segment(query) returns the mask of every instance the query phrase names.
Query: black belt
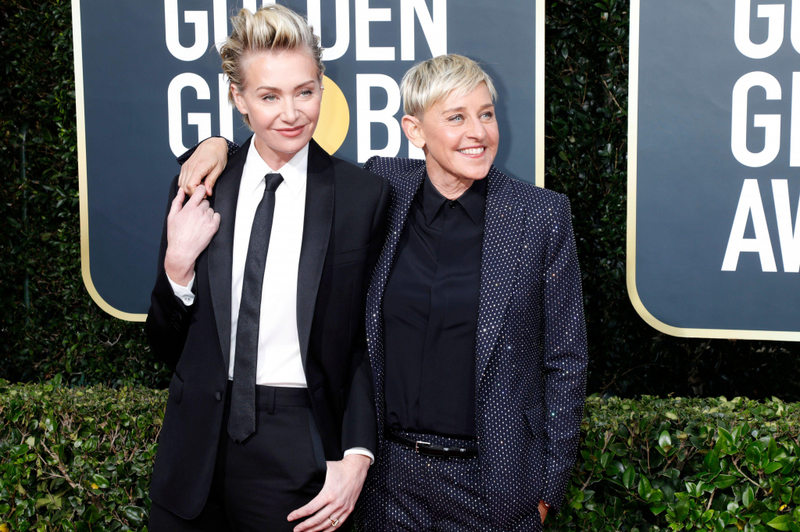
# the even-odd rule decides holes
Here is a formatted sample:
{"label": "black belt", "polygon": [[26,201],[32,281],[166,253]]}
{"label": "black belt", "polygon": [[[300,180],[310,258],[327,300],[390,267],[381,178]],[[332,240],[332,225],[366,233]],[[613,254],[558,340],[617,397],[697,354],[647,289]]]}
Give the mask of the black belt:
{"label": "black belt", "polygon": [[447,447],[438,445],[434,445],[428,442],[409,438],[391,431],[386,431],[385,435],[386,439],[402,445],[413,450],[421,455],[448,458],[452,457],[469,459],[478,457],[479,452],[477,446],[459,447]]}

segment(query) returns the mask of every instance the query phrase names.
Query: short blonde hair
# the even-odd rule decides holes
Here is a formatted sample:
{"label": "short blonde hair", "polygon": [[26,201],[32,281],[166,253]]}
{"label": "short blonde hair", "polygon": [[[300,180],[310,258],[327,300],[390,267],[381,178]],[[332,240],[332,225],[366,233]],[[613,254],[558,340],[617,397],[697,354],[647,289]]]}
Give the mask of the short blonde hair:
{"label": "short blonde hair", "polygon": [[[249,52],[268,51],[294,51],[299,50],[307,52],[317,65],[320,81],[323,75],[322,50],[319,39],[313,32],[312,28],[302,16],[283,6],[275,4],[261,7],[255,14],[246,9],[241,9],[237,15],[231,19],[233,30],[220,49],[223,71],[230,81],[230,87],[235,86],[239,92],[243,91],[245,83],[243,68],[246,56]],[[229,88],[228,98],[231,104],[235,104],[232,93]],[[250,126],[249,118],[244,115],[244,121]]]}
{"label": "short blonde hair", "polygon": [[497,98],[497,92],[489,75],[474,61],[464,56],[453,54],[449,54],[432,58],[414,65],[404,76],[401,83],[401,91],[405,114],[420,117],[435,104],[445,98],[454,90],[458,96],[467,95],[476,89],[481,83],[485,83],[490,93],[493,103]]}

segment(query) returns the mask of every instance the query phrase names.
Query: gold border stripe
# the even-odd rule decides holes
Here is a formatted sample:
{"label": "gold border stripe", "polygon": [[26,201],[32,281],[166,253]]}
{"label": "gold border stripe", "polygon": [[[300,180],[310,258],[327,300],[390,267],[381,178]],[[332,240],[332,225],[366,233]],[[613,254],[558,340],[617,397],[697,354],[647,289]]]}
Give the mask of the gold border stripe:
{"label": "gold border stripe", "polygon": [[82,277],[87,290],[91,297],[100,308],[114,317],[125,320],[144,322],[147,314],[137,314],[124,312],[113,307],[101,297],[94,285],[91,277],[88,205],[87,171],[86,150],[86,137],[83,70],[82,59],[82,40],[80,11],[80,0],[72,0],[73,43],[74,53],[75,85],[77,124],[79,187],[80,209],[81,261]]}
{"label": "gold border stripe", "polygon": [[800,341],[800,332],[792,331],[772,331],[725,329],[706,329],[682,328],[669,325],[655,318],[645,307],[638,294],[636,283],[636,223],[637,201],[638,123],[639,62],[640,8],[641,0],[631,0],[630,15],[630,29],[628,139],[629,148],[628,157],[627,226],[627,286],[630,300],[638,314],[652,327],[664,333],[679,337],[720,338],[733,339],[787,341]]}

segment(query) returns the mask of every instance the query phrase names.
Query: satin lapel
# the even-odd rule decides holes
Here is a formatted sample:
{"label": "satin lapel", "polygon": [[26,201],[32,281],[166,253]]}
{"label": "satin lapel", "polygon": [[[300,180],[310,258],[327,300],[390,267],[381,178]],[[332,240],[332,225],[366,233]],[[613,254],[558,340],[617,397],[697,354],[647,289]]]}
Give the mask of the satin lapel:
{"label": "satin lapel", "polygon": [[302,360],[305,367],[312,324],[320,281],[329,244],[334,213],[335,174],[330,156],[312,140],[309,146],[305,211],[301,252],[299,262],[297,298],[297,326]]}
{"label": "satin lapel", "polygon": [[227,167],[220,176],[213,190],[213,208],[220,216],[220,228],[208,246],[208,266],[209,284],[217,329],[226,370],[230,365],[231,306],[232,258],[234,228],[239,190],[244,164],[246,160],[251,140],[249,138],[235,154],[230,157]]}
{"label": "satin lapel", "polygon": [[483,248],[482,252],[480,297],[476,351],[476,380],[479,388],[502,326],[519,268],[520,240],[524,223],[524,206],[520,205],[513,191],[513,185],[508,177],[493,167],[487,177],[488,181]]}

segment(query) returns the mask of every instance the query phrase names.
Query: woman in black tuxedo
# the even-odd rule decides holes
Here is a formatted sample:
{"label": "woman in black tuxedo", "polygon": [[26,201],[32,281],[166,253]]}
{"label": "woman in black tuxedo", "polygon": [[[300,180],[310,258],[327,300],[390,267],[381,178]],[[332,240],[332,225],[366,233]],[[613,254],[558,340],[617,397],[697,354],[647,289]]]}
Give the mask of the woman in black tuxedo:
{"label": "woman in black tuxedo", "polygon": [[150,531],[329,531],[341,526],[350,515],[377,447],[374,403],[364,329],[364,300],[367,283],[383,242],[389,193],[387,181],[326,153],[312,140],[320,112],[323,71],[320,43],[304,19],[282,5],[270,5],[253,14],[244,9],[232,19],[233,31],[220,50],[232,100],[254,134],[231,159],[213,196],[205,200],[205,187],[197,187],[189,200],[173,180],[146,332],[154,353],[174,369],[151,485]]}

